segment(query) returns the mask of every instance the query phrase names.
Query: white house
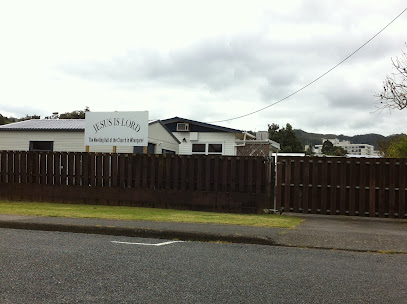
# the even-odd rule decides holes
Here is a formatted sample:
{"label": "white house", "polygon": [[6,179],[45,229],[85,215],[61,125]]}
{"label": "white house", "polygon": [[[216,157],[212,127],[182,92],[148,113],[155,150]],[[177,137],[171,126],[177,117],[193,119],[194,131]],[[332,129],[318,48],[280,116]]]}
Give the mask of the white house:
{"label": "white house", "polygon": [[280,144],[270,140],[261,133],[264,138],[260,138],[241,130],[224,127],[183,118],[177,117],[168,119],[162,120],[162,122],[180,142],[179,149],[179,154],[188,155],[194,154],[215,155],[246,156],[262,156],[267,157],[271,155],[271,152],[280,149]]}
{"label": "white house", "polygon": [[[85,119],[34,119],[0,126],[0,150],[31,151],[86,152],[85,139]],[[149,122],[148,129],[148,144],[147,153],[162,154],[168,153],[177,154],[180,142],[176,138],[160,120]],[[119,153],[143,153],[143,147],[134,147],[118,146],[116,152]],[[98,146],[89,146],[89,152],[112,152],[114,147]]]}

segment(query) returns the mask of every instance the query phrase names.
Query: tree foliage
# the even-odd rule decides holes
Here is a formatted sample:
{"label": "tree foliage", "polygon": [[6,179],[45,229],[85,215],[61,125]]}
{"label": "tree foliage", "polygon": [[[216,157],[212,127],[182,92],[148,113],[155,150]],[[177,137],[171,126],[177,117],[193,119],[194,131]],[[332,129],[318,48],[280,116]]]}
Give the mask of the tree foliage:
{"label": "tree foliage", "polygon": [[322,139],[331,138],[336,138],[342,141],[349,141],[354,144],[369,144],[374,146],[377,151],[379,149],[378,142],[386,138],[385,136],[378,134],[374,134],[372,133],[368,134],[364,134],[351,136],[332,134],[311,133],[298,129],[294,130],[294,131],[299,139],[302,141],[303,145],[310,145],[314,146],[320,144]]}
{"label": "tree foliage", "polygon": [[314,153],[311,145],[307,145],[309,146],[305,149],[305,154],[308,156],[312,156],[316,153]]}
{"label": "tree foliage", "polygon": [[8,119],[6,118],[8,117],[4,117],[4,116],[0,114],[0,125],[2,125],[6,124]]}
{"label": "tree foliage", "polygon": [[335,146],[334,146],[332,142],[328,140],[327,140],[323,142],[323,144],[321,152],[326,155],[341,156],[345,156],[347,152],[346,150],[341,147]]}
{"label": "tree foliage", "polygon": [[[85,107],[85,109],[83,110],[78,110],[61,114],[58,114],[58,112],[54,112],[52,115],[44,117],[46,118],[44,119],[84,119],[85,117],[85,113],[90,111],[89,107]],[[2,125],[16,122],[34,119],[38,119],[42,118],[38,115],[30,115],[26,114],[25,117],[19,118],[11,117],[7,117],[0,114],[0,125]]]}
{"label": "tree foliage", "polygon": [[321,152],[326,155],[332,155],[334,148],[333,143],[331,141],[327,140],[323,142],[322,148]]}
{"label": "tree foliage", "polygon": [[57,112],[55,112],[50,116],[45,117],[45,119],[84,119],[85,117],[85,113],[90,111],[89,107],[86,106],[84,110],[77,110],[70,112],[65,112],[67,113],[60,114]]}
{"label": "tree foliage", "polygon": [[78,110],[70,112],[65,113],[60,115],[59,118],[62,119],[85,119],[85,113],[90,111],[89,107],[85,107],[85,109],[83,110]]}
{"label": "tree foliage", "polygon": [[387,76],[383,83],[383,89],[381,93],[376,96],[380,98],[380,102],[379,109],[397,109],[401,110],[407,107],[407,53],[403,51],[401,56],[394,59],[392,57],[392,64],[395,72]]}
{"label": "tree foliage", "polygon": [[395,158],[407,158],[407,136],[406,134],[402,134],[400,135],[392,136],[392,137],[386,140],[382,141],[379,142],[379,149],[381,153],[384,157]]}
{"label": "tree foliage", "polygon": [[279,143],[281,148],[281,152],[286,153],[292,153],[305,152],[301,142],[296,135],[291,125],[287,123],[285,128],[280,128],[278,124],[272,124],[268,126],[269,139]]}
{"label": "tree foliage", "polygon": [[22,118],[19,119],[19,121],[22,121],[34,119],[40,119],[40,116],[38,115],[27,115],[26,113],[26,116]]}
{"label": "tree foliage", "polygon": [[4,116],[0,114],[0,125],[2,125],[17,122],[32,119],[40,119],[40,116],[38,115],[27,115],[26,113],[26,116],[21,118],[9,117]]}

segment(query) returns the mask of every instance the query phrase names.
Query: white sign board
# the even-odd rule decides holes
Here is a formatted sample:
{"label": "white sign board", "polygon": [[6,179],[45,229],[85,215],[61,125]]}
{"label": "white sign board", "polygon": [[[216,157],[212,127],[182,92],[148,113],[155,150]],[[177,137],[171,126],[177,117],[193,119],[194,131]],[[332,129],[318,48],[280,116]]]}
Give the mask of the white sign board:
{"label": "white sign board", "polygon": [[148,146],[148,111],[133,111],[131,112],[86,112],[85,117],[85,146]]}

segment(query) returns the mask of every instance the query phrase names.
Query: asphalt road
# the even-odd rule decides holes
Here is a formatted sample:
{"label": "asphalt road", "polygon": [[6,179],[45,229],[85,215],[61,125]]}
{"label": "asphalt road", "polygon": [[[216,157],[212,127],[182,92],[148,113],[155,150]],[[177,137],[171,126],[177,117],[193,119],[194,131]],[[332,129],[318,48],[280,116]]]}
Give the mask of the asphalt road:
{"label": "asphalt road", "polygon": [[117,243],[111,241],[156,244],[166,242],[165,240],[22,230],[0,229],[0,303],[405,303],[407,296],[407,255],[366,253],[239,244],[183,242],[152,246],[136,244]]}

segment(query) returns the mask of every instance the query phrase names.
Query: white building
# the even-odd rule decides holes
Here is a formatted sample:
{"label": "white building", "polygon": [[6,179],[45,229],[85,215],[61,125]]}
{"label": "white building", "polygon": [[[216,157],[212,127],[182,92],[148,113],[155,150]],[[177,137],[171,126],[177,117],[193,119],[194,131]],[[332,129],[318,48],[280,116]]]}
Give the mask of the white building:
{"label": "white building", "polygon": [[[85,119],[34,119],[0,126],[0,150],[29,151],[44,151],[67,152],[86,152],[85,139]],[[147,153],[152,154],[178,154],[179,142],[171,132],[159,121],[149,122],[148,129],[148,142]],[[117,146],[116,153],[143,153],[143,147],[123,146]],[[104,152],[109,153],[113,152],[113,146],[89,146],[89,152]]]}
{"label": "white building", "polygon": [[[334,147],[340,147],[344,149],[347,153],[347,155],[352,156],[352,155],[361,156],[376,156],[377,154],[374,150],[374,146],[367,144],[351,144],[350,141],[341,141],[338,139],[327,139],[323,138],[321,143],[323,143],[328,140],[332,143]],[[316,145],[312,148],[312,152],[317,155],[322,155],[322,150],[323,144],[319,145]]]}
{"label": "white building", "polygon": [[186,155],[198,154],[209,155],[250,156],[258,156],[269,157],[272,151],[280,149],[280,145],[277,143],[268,139],[263,132],[259,132],[257,137],[241,130],[224,127],[187,119],[178,117],[162,120],[162,122],[173,134],[180,141],[179,150],[179,154]]}
{"label": "white building", "polygon": [[[147,154],[178,154],[185,155],[200,154],[207,155],[254,156],[268,157],[280,148],[279,144],[270,140],[263,134],[258,134],[259,140],[255,136],[243,131],[185,119],[176,117],[171,119],[149,122],[148,131],[148,141]],[[109,153],[114,152],[113,146],[89,146],[87,150],[85,143],[85,119],[34,119],[0,126],[0,150],[27,151],[83,152],[100,152]],[[115,152],[120,153],[145,153],[142,146],[117,146]]]}

